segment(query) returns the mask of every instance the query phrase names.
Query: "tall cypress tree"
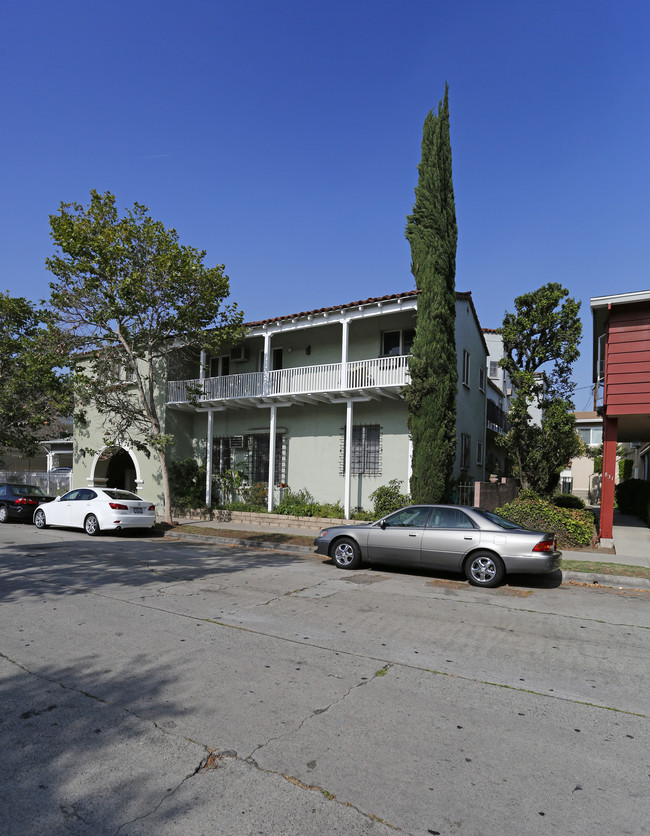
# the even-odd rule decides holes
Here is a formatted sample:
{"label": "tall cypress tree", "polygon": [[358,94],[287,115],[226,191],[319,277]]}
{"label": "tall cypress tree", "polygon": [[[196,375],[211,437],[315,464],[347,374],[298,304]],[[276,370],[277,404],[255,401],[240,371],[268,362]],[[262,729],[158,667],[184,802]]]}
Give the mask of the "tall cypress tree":
{"label": "tall cypress tree", "polygon": [[409,428],[413,443],[412,476],[410,486],[412,501],[418,503],[442,502],[449,499],[457,443],[456,426],[457,363],[455,341],[455,265],[457,241],[457,228],[452,177],[452,165],[449,120],[448,89],[446,84],[444,100],[439,103],[437,116],[432,110],[424,121],[421,159],[413,213],[407,217],[406,235],[411,247],[411,269],[419,291],[416,331],[410,361],[411,382],[406,392]]}

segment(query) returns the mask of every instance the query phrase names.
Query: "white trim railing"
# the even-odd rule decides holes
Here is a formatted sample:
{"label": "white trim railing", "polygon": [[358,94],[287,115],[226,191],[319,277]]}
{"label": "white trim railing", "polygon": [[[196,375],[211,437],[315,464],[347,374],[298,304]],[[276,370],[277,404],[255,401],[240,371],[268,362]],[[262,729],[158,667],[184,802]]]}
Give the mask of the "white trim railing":
{"label": "white trim railing", "polygon": [[189,380],[173,381],[168,382],[167,403],[198,403],[206,401],[222,401],[308,394],[318,394],[402,386],[408,384],[408,354],[351,362],[344,364],[329,364],[288,368],[265,373],[259,372]]}

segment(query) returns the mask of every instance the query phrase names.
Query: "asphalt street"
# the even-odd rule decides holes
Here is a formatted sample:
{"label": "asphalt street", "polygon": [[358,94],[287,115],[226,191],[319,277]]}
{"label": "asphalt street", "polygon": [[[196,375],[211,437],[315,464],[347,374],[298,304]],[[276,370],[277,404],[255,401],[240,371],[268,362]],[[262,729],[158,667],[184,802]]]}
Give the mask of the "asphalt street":
{"label": "asphalt street", "polygon": [[391,834],[650,834],[650,664],[650,591],[561,584],[559,577],[513,579],[497,590],[474,589],[460,579],[429,572],[364,569],[345,573],[321,557],[121,535],[92,538],[77,532],[8,525],[0,528],[0,831],[4,836],[40,834]]}

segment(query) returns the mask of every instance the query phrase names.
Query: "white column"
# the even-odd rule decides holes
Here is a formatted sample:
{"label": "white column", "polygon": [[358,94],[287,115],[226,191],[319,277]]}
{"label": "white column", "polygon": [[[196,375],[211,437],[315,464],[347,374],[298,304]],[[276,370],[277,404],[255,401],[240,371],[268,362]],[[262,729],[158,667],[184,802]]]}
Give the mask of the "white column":
{"label": "white column", "polygon": [[277,420],[277,407],[273,404],[270,411],[269,461],[267,499],[267,509],[269,513],[272,512],[274,495],[275,471],[276,432]]}
{"label": "white column", "polygon": [[342,347],[341,364],[340,387],[341,391],[347,389],[347,369],[349,345],[349,320],[343,318],[342,322]]}
{"label": "white column", "polygon": [[271,334],[267,331],[264,335],[264,346],[263,369],[263,394],[267,396],[269,385],[268,376],[271,369]]}
{"label": "white column", "polygon": [[201,350],[200,359],[200,364],[199,375],[200,379],[204,379],[208,376],[207,373],[207,353],[205,350]]}
{"label": "white column", "polygon": [[348,400],[346,404],[346,418],[345,441],[345,482],[344,505],[344,514],[346,519],[350,519],[351,507],[351,452],[352,438],[353,416],[353,400]]}
{"label": "white column", "polygon": [[214,414],[213,410],[209,410],[207,416],[207,430],[206,443],[207,447],[206,464],[206,485],[205,498],[207,508],[211,507],[212,495],[212,480],[213,458],[213,433],[214,435],[213,418]]}
{"label": "white column", "polygon": [[408,445],[408,459],[407,478],[407,482],[406,484],[407,488],[406,493],[410,495],[410,480],[412,475],[413,457],[413,443],[412,438],[409,434]]}

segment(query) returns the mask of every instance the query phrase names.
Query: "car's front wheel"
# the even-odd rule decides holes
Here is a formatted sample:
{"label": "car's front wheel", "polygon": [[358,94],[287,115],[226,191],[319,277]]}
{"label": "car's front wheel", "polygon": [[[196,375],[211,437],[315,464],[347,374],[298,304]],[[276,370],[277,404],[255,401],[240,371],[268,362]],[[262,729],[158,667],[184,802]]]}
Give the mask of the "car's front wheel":
{"label": "car's front wheel", "polygon": [[484,552],[477,552],[468,557],[464,565],[464,570],[466,577],[470,584],[483,587],[494,587],[500,584],[505,576],[505,569],[502,560],[496,555],[486,551]]}
{"label": "car's front wheel", "polygon": [[8,523],[9,515],[8,509],[6,505],[0,505],[0,524]]}
{"label": "car's front wheel", "polygon": [[42,509],[37,509],[34,515],[33,521],[35,526],[39,529],[43,529],[47,528],[47,523],[45,513]]}
{"label": "car's front wheel", "polygon": [[344,537],[336,541],[332,554],[332,558],[338,567],[344,569],[357,569],[361,564],[361,554],[358,544],[350,538]]}
{"label": "car's front wheel", "polygon": [[100,528],[98,520],[94,514],[89,514],[86,518],[84,522],[84,529],[88,535],[92,536],[96,536],[100,534]]}

